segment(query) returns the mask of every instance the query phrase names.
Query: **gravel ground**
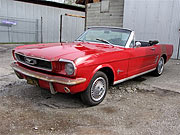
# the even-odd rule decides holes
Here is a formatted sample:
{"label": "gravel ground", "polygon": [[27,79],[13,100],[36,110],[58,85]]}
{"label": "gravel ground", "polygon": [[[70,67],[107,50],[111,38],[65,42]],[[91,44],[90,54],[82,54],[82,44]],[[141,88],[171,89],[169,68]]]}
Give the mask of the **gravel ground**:
{"label": "gravel ground", "polygon": [[93,107],[84,106],[81,102],[78,95],[59,94],[52,95],[46,90],[34,86],[28,85],[25,81],[17,79],[9,65],[12,62],[11,49],[18,45],[0,45],[0,119],[1,123],[0,130],[0,135],[77,135],[154,135],[180,135],[180,78],[180,61],[176,60],[170,60],[167,64],[163,75],[156,78],[148,74],[125,82],[115,86],[111,87],[104,101],[100,105]]}

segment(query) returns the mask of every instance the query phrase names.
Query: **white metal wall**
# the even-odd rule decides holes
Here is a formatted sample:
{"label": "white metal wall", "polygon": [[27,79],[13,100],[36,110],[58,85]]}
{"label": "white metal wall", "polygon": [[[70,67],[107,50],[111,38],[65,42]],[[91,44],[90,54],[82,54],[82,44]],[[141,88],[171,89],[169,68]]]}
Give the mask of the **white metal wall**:
{"label": "white metal wall", "polygon": [[160,41],[160,43],[166,43],[173,44],[174,46],[174,52],[172,58],[177,58],[179,42],[180,32],[179,34],[180,24],[180,0],[125,0],[124,7],[124,12],[123,27],[128,28],[135,30],[137,40],[144,40],[148,41],[149,40],[156,39]]}
{"label": "white metal wall", "polygon": [[[83,18],[68,16],[62,16],[62,42],[70,41],[74,41],[76,39],[81,35],[84,30],[85,23],[85,19]],[[80,26],[82,27],[79,27]]]}
{"label": "white metal wall", "polygon": [[1,17],[0,15],[0,42],[33,42],[39,42],[40,37],[38,36],[41,36],[41,31],[38,31],[39,28],[37,27],[40,27],[38,22],[42,21],[39,19],[26,19],[10,17]]}
{"label": "white metal wall", "polygon": [[[65,13],[79,15],[84,16],[85,14],[84,12],[71,10],[67,9],[58,8],[41,5],[28,3],[11,0],[0,0],[0,16],[4,16],[21,18],[34,19],[41,19],[39,18],[43,17],[43,38],[43,42],[59,42],[60,40],[60,15]],[[77,27],[81,28],[82,26],[80,23]],[[71,37],[68,39],[71,40]],[[71,22],[72,24],[74,23],[72,22]],[[84,28],[84,23],[83,25]],[[39,29],[40,31],[40,28]]]}

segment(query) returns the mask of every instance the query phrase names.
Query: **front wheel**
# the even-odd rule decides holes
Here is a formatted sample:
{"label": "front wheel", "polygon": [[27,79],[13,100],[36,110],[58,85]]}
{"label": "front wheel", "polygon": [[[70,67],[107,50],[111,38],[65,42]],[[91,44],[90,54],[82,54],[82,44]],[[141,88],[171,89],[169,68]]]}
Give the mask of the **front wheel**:
{"label": "front wheel", "polygon": [[88,87],[85,91],[81,93],[81,98],[84,104],[92,106],[96,105],[102,102],[105,97],[106,93],[107,93],[108,85],[108,80],[107,75],[100,71],[98,71],[93,77],[90,82],[89,86]]}
{"label": "front wheel", "polygon": [[163,73],[164,69],[164,59],[165,58],[161,57],[158,62],[158,64],[154,72],[153,72],[155,76],[159,76]]}

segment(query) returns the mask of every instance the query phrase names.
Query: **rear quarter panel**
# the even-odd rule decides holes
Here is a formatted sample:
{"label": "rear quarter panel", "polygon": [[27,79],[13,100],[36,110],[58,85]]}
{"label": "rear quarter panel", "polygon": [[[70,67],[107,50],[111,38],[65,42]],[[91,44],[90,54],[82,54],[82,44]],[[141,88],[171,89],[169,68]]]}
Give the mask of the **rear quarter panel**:
{"label": "rear quarter panel", "polygon": [[170,59],[173,53],[173,45],[171,44],[158,44],[160,45],[156,45],[158,51],[158,55],[163,56],[161,55],[166,55],[167,57],[166,62]]}

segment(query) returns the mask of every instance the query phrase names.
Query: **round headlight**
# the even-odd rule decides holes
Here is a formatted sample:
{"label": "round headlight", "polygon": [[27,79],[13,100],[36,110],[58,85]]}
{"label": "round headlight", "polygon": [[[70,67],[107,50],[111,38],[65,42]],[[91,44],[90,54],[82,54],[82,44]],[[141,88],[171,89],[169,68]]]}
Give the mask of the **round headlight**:
{"label": "round headlight", "polygon": [[73,64],[71,63],[66,63],[65,66],[65,70],[68,75],[72,75],[73,74],[75,69],[74,68]]}

